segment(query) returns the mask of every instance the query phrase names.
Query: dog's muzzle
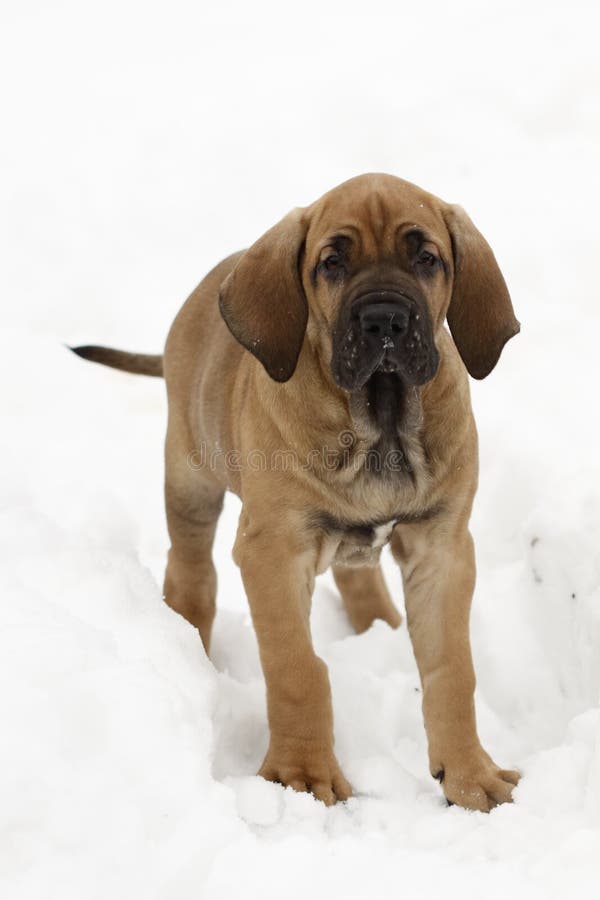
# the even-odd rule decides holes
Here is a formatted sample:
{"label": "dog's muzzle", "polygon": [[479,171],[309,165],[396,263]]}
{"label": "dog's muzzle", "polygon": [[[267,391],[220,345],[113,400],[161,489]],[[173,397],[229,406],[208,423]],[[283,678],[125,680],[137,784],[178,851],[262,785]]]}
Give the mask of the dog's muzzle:
{"label": "dog's muzzle", "polygon": [[415,386],[424,384],[432,378],[437,369],[439,357],[434,341],[430,318],[424,304],[398,292],[378,290],[362,294],[347,307],[334,332],[333,341],[332,372],[337,383],[346,390],[360,390],[375,373],[380,372],[397,375],[404,384]]}

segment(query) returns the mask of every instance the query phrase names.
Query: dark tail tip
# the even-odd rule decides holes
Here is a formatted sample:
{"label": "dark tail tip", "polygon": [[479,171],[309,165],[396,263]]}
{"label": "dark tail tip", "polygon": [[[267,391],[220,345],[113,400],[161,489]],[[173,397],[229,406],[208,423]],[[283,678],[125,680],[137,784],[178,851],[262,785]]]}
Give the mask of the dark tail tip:
{"label": "dark tail tip", "polygon": [[92,345],[86,345],[76,346],[64,345],[70,350],[77,355],[85,359],[96,361],[96,352],[102,348]]}
{"label": "dark tail tip", "polygon": [[132,353],[98,345],[86,345],[74,346],[66,345],[69,350],[84,359],[135,374],[140,374],[157,377],[163,377],[162,355],[155,355]]}

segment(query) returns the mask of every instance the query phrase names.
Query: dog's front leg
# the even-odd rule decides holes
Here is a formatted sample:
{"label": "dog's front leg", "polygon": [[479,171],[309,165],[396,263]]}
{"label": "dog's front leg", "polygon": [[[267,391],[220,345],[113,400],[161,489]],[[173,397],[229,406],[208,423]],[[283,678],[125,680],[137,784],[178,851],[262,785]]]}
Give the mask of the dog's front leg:
{"label": "dog's front leg", "polygon": [[408,627],[421,679],[423,694],[423,713],[429,748],[430,771],[441,783],[447,799],[451,802],[466,808],[487,811],[498,804],[510,801],[513,788],[520,778],[517,772],[499,769],[481,746],[476,729],[474,700],[475,680],[469,637],[469,619],[471,600],[475,582],[475,568],[473,543],[465,520],[440,514],[434,522],[398,526],[393,536],[392,550],[402,569]]}
{"label": "dog's front leg", "polygon": [[233,555],[240,567],[258,641],[260,657],[266,683],[270,744],[259,774],[265,778],[302,791],[310,791],[328,806],[351,795],[351,788],[342,773],[334,754],[332,702],[327,667],[313,650],[309,618],[315,571],[315,553],[295,535],[281,534],[281,521],[277,528],[255,526],[243,512]]}

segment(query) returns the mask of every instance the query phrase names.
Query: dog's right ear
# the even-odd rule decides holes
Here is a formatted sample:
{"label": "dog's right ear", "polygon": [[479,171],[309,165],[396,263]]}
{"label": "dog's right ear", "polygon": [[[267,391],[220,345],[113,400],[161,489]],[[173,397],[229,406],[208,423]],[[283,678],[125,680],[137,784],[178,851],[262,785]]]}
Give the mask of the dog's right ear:
{"label": "dog's right ear", "polygon": [[233,336],[260,361],[271,378],[279,382],[288,381],[294,373],[302,345],[308,317],[308,306],[300,275],[300,266],[307,229],[303,209],[293,211],[271,229],[244,253],[233,270],[222,284],[219,297],[220,312]]}

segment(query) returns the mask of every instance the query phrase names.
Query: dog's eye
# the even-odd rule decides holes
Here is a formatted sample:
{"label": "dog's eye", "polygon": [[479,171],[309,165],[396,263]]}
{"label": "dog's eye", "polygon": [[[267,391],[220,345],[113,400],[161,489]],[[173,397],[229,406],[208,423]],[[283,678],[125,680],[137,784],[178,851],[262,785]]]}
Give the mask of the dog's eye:
{"label": "dog's eye", "polygon": [[344,263],[341,253],[330,251],[324,253],[318,264],[317,269],[324,277],[332,281],[337,280],[344,274]]}
{"label": "dog's eye", "polygon": [[417,264],[426,268],[433,268],[437,264],[438,258],[435,254],[427,250],[422,250],[416,260]]}
{"label": "dog's eye", "polygon": [[339,254],[331,254],[325,258],[322,262],[323,267],[326,271],[331,272],[335,271],[339,267],[341,260]]}

